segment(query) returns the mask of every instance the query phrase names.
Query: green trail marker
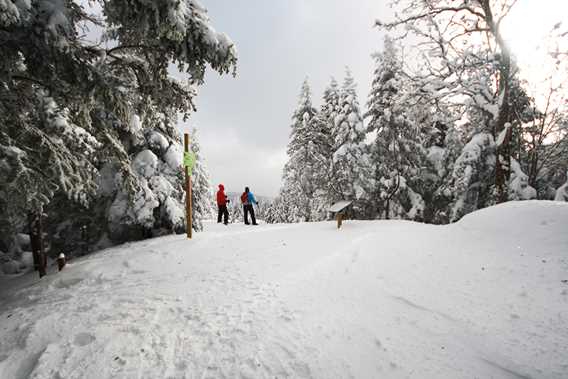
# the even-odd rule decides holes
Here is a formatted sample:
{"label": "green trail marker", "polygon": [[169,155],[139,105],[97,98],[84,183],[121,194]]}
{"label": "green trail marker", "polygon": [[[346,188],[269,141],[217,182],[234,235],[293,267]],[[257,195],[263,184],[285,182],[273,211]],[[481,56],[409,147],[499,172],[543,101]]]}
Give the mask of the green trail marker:
{"label": "green trail marker", "polygon": [[196,156],[194,152],[188,151],[190,152],[184,152],[183,163],[184,167],[187,167],[189,171],[189,175],[192,175],[192,171],[194,167],[196,159]]}

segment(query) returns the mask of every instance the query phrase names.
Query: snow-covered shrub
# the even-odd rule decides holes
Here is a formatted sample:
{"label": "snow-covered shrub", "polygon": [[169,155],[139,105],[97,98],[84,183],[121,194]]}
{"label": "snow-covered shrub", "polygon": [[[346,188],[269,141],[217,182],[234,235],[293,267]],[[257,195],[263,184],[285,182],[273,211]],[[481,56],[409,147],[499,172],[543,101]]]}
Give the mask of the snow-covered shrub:
{"label": "snow-covered shrub", "polygon": [[554,201],[561,201],[568,202],[568,171],[567,174],[567,179],[566,183],[557,189]]}
{"label": "snow-covered shrub", "polygon": [[522,170],[519,164],[515,159],[511,158],[511,175],[509,183],[509,200],[526,200],[535,199],[537,195],[536,190],[528,184],[528,177]]}
{"label": "snow-covered shrub", "polygon": [[296,222],[296,217],[290,206],[290,202],[285,201],[282,196],[277,196],[273,201],[266,210],[264,220],[268,223],[272,224],[277,223],[287,223]]}

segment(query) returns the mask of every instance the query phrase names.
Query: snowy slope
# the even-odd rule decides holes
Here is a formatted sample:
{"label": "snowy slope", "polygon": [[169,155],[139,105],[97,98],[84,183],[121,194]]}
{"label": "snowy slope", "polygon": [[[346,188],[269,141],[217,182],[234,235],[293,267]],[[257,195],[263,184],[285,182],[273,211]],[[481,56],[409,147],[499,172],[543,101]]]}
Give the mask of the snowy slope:
{"label": "snowy slope", "polygon": [[0,378],[465,378],[568,378],[568,203],[514,202],[472,213],[455,225],[435,226],[401,221],[347,222],[339,232],[333,223],[266,225],[255,227],[206,225],[207,231],[189,242],[180,235],[124,245],[75,261],[60,274],[51,275],[37,284],[34,274],[0,283]]}

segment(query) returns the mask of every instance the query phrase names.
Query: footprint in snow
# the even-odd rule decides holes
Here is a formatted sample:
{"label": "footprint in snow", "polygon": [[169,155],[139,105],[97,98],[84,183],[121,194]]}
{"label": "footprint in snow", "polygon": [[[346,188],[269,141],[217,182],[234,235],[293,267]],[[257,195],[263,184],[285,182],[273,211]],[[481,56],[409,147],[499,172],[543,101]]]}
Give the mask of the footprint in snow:
{"label": "footprint in snow", "polygon": [[60,279],[53,282],[53,287],[60,289],[66,289],[71,287],[83,281],[83,279],[77,278],[71,278],[67,279]]}
{"label": "footprint in snow", "polygon": [[74,340],[74,344],[77,346],[82,347],[90,344],[97,339],[92,335],[88,333],[80,333],[75,336]]}

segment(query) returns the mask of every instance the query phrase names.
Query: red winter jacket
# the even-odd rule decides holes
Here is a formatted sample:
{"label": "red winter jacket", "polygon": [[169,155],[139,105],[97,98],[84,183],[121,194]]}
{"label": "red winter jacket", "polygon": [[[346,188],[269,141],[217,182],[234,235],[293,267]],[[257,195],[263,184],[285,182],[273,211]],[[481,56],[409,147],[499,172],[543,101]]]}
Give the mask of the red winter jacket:
{"label": "red winter jacket", "polygon": [[217,193],[217,204],[218,206],[222,206],[226,205],[227,201],[227,197],[224,192],[224,187],[221,183],[219,186],[219,190]]}

